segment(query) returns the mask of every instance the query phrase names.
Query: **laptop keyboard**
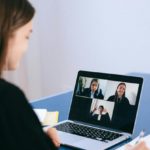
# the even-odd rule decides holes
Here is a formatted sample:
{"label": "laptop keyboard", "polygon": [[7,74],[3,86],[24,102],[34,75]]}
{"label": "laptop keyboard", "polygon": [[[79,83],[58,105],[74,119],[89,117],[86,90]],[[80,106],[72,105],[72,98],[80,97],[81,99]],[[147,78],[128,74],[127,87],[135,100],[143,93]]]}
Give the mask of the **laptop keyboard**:
{"label": "laptop keyboard", "polygon": [[63,123],[59,125],[54,126],[54,128],[55,128],[59,131],[61,131],[77,135],[82,136],[87,138],[96,139],[94,140],[105,141],[106,143],[107,139],[109,141],[111,141],[118,138],[124,134],[113,133],[115,132],[106,131],[101,129],[98,129],[94,128],[81,125],[68,122],[65,123]]}

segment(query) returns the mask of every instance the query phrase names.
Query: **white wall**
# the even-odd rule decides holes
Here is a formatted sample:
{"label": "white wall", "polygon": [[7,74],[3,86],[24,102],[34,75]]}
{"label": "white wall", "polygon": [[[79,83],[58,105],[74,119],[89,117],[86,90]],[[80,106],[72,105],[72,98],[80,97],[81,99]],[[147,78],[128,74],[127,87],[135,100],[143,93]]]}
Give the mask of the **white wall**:
{"label": "white wall", "polygon": [[[30,68],[30,74],[28,77],[29,84],[27,88],[30,89],[29,99],[31,100],[69,90],[74,88],[76,77],[78,70],[86,70],[99,72],[103,72],[125,74],[132,72],[150,73],[150,0],[115,0],[111,1],[105,0],[82,0],[78,1],[74,0],[30,0],[36,8],[37,13],[34,22],[34,31],[35,33],[30,40],[30,51],[27,52],[31,57],[28,62]],[[32,51],[32,48],[37,49],[37,51]],[[35,74],[39,77],[34,78]],[[39,55],[35,58],[33,55]],[[33,82],[29,81],[33,80]]]}
{"label": "white wall", "polygon": [[38,0],[37,2],[38,6],[37,11],[39,11],[39,26],[41,42],[42,59],[41,60],[43,76],[42,77],[42,82],[44,95],[48,95],[64,91],[74,87],[77,72],[81,69],[102,72],[126,74],[130,72],[137,72],[150,73],[150,8],[150,0],[121,0],[107,1],[100,0],[90,1],[86,0],[76,1],[65,0],[61,1],[46,0],[42,1]]}
{"label": "white wall", "polygon": [[62,41],[64,44],[62,48],[64,54],[63,54],[65,62],[63,66],[69,73],[63,73],[62,81],[62,85],[68,84],[73,86],[76,73],[79,69],[89,70],[102,72],[121,73],[123,74],[134,71],[141,72],[148,72],[148,70],[144,68],[149,68],[149,50],[150,46],[149,42],[150,36],[150,20],[147,15],[150,14],[149,8],[148,6],[149,2],[137,1],[94,1],[83,1],[77,2],[67,1],[66,4],[64,0],[62,3],[58,4],[60,14],[61,22],[60,26],[63,32],[63,36]]}

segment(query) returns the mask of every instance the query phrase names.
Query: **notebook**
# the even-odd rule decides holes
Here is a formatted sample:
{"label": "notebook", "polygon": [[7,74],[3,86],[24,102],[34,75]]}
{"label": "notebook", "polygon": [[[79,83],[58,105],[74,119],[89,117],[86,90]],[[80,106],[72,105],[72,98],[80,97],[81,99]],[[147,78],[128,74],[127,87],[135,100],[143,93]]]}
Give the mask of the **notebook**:
{"label": "notebook", "polygon": [[59,112],[57,111],[49,112],[45,109],[33,109],[37,116],[42,125],[42,126],[46,126],[50,125],[55,124],[58,122],[58,118]]}
{"label": "notebook", "polygon": [[45,126],[52,125],[52,124],[56,124],[58,122],[58,118],[59,112],[57,111],[53,111],[55,112],[47,112],[44,123],[41,125]]}
{"label": "notebook", "polygon": [[33,109],[36,114],[38,118],[41,123],[44,123],[47,112],[47,110],[45,109]]}

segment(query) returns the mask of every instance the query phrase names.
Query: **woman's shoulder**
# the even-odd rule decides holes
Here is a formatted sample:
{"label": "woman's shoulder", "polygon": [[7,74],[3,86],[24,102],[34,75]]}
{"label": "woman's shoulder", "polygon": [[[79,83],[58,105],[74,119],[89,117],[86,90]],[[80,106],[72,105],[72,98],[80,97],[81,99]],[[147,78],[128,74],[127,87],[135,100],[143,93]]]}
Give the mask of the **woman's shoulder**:
{"label": "woman's shoulder", "polygon": [[[16,86],[11,83],[8,82],[2,79],[0,79],[0,110],[3,111],[7,109],[7,111],[5,115],[8,115],[8,113],[11,113],[11,116],[16,116],[20,115],[24,116],[24,112],[26,112],[26,115],[29,116],[33,116],[34,113],[25,96],[21,89],[18,89],[20,88]],[[35,114],[34,117],[35,119]]]}
{"label": "woman's shoulder", "polygon": [[8,82],[3,79],[0,79],[0,95],[2,91],[5,92],[5,91],[14,90],[21,92],[23,92],[18,88],[20,87],[18,87],[13,84]]}
{"label": "woman's shoulder", "polygon": [[129,103],[129,101],[127,97],[124,97],[124,100]]}
{"label": "woman's shoulder", "polygon": [[2,88],[7,87],[18,87],[14,85],[13,84],[8,82],[5,80],[1,78],[0,79],[0,83],[1,87],[0,85],[1,88],[4,87]]}
{"label": "woman's shoulder", "polygon": [[16,100],[21,99],[19,98],[23,98],[26,99],[24,94],[20,88],[16,86],[11,83],[8,82],[3,79],[0,79],[0,96],[1,102],[4,98],[6,102],[8,99],[12,99],[12,98]]}
{"label": "woman's shoulder", "polygon": [[111,96],[106,100],[109,101],[114,101],[115,95],[113,95]]}

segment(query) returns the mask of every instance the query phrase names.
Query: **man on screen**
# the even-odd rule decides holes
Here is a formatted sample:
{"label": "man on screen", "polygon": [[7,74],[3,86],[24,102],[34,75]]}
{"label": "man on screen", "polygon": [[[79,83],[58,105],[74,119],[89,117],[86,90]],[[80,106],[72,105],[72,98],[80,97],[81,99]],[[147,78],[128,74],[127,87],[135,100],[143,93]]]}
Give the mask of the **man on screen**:
{"label": "man on screen", "polygon": [[[101,105],[100,107],[99,105],[99,114],[94,114],[94,113],[97,109],[97,105],[90,114],[91,114],[91,118],[94,120],[96,120],[102,122],[110,122],[110,118],[108,113],[106,109],[103,109],[105,108]],[[104,112],[106,114],[101,114]]]}

